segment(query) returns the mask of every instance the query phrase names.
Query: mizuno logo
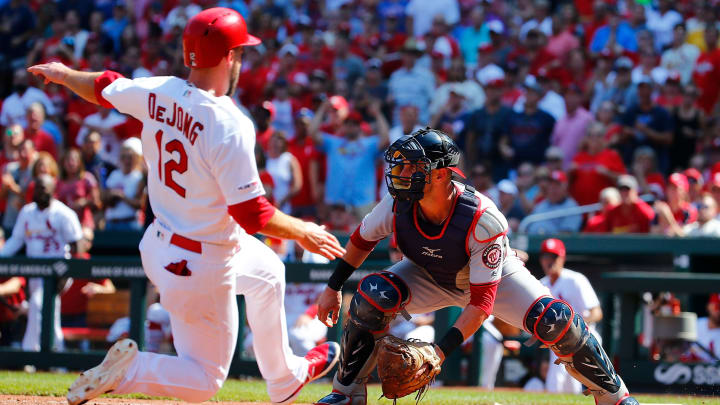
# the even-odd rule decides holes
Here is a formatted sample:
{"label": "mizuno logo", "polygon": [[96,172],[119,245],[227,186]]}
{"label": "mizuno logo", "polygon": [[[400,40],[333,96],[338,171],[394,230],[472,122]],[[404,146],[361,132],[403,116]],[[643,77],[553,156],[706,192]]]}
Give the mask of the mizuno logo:
{"label": "mizuno logo", "polygon": [[444,257],[435,253],[438,252],[442,249],[432,249],[428,247],[422,247],[423,251],[420,254],[435,258],[442,259]]}

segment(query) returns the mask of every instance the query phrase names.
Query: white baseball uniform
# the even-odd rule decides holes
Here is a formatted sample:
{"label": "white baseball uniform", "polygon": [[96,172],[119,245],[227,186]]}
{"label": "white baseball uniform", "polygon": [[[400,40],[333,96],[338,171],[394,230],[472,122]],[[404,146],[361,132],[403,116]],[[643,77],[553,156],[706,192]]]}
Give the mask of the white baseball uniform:
{"label": "white baseball uniform", "polygon": [[285,281],[284,266],[272,250],[244,231],[228,213],[228,206],[244,202],[264,194],[254,159],[255,134],[252,122],[225,96],[217,97],[177,77],[152,77],[134,79],[118,78],[102,90],[102,96],[117,109],[142,121],[143,156],[148,167],[148,193],[156,220],[146,231],[140,245],[141,256],[146,274],[159,291],[162,306],[169,312],[177,357],[143,352],[136,357],[115,393],[143,392],[151,395],[170,396],[193,402],[208,400],[219,389],[227,376],[237,339],[238,321],[237,294],[245,295],[248,324],[256,336],[254,350],[260,371],[267,382],[270,399],[276,403],[290,396],[307,378],[308,361],[292,353],[288,343],[284,304]]}
{"label": "white baseball uniform", "polygon": [[[76,213],[60,201],[52,199],[48,208],[40,210],[34,202],[26,205],[21,209],[11,235],[0,252],[0,256],[6,257],[15,255],[24,244],[26,248],[26,256],[34,258],[70,258],[70,244],[79,241],[82,237],[82,230]],[[28,319],[25,333],[22,344],[23,350],[34,351],[40,351],[40,341],[42,317],[43,291],[43,278],[33,277],[28,280],[29,298]],[[63,349],[63,337],[60,321],[60,298],[58,294],[55,302],[54,325],[54,340],[56,349]]]}
{"label": "white baseball uniform", "polygon": [[[587,316],[591,309],[600,305],[599,300],[587,277],[580,273],[564,268],[555,283],[551,284],[548,276],[543,277],[540,281],[544,285],[548,287],[554,297],[564,300],[569,303],[576,312],[582,316]],[[550,351],[549,367],[546,379],[546,389],[550,392],[557,392],[578,393],[582,392],[582,384],[568,374],[564,366],[560,365],[554,363],[557,357],[554,352]],[[599,343],[602,343],[601,337],[595,332],[595,323],[588,323],[587,325],[591,333],[594,334]]]}

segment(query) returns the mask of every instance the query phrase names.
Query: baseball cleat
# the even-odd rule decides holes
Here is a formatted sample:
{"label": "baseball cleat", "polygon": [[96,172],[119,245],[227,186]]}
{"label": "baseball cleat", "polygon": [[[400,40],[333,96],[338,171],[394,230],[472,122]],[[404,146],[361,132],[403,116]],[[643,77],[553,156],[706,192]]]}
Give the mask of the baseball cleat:
{"label": "baseball cleat", "polygon": [[340,352],[340,347],[338,343],[334,342],[327,342],[312,349],[305,355],[305,359],[309,361],[308,371],[308,375],[305,381],[287,398],[274,404],[290,404],[295,400],[304,386],[308,383],[324,376],[332,369],[339,360]]}
{"label": "baseball cleat", "polygon": [[136,357],[138,353],[138,348],[136,343],[130,339],[124,339],[115,343],[110,349],[100,365],[93,368],[82,373],[68,389],[67,400],[70,405],[80,405],[103,394],[113,391],[119,384],[125,375],[131,363]]}
{"label": "baseball cleat", "polygon": [[317,405],[351,405],[351,398],[340,392],[334,390],[333,392],[327,395],[318,401],[313,404]]}

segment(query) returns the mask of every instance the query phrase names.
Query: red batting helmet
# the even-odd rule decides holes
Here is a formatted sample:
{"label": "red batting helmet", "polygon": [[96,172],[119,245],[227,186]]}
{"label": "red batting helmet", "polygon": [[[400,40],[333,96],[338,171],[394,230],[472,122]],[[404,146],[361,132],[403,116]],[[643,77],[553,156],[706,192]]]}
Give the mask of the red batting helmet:
{"label": "red batting helmet", "polygon": [[229,8],[217,7],[201,11],[189,20],[183,32],[184,65],[191,68],[207,68],[217,66],[228,51],[239,46],[257,45],[261,43],[260,39],[248,34],[246,24],[241,14]]}

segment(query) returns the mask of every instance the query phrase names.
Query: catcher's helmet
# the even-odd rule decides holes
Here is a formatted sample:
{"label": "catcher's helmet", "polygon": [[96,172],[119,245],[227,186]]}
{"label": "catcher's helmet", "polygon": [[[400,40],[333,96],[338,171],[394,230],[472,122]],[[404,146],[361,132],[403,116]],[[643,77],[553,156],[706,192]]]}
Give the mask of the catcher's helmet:
{"label": "catcher's helmet", "polygon": [[458,167],[460,156],[460,150],[453,140],[446,134],[439,130],[428,128],[417,131],[411,135],[401,137],[390,146],[385,154],[385,160],[388,165],[385,174],[386,183],[390,194],[396,199],[403,200],[422,200],[424,186],[430,182],[430,171],[436,169],[447,168],[463,177],[466,177]]}
{"label": "catcher's helmet", "polygon": [[261,43],[260,39],[248,34],[246,24],[241,14],[232,9],[221,7],[217,7],[201,11],[189,20],[183,32],[184,65],[191,68],[207,68],[217,66],[228,51],[239,46],[246,46],[257,45]]}

